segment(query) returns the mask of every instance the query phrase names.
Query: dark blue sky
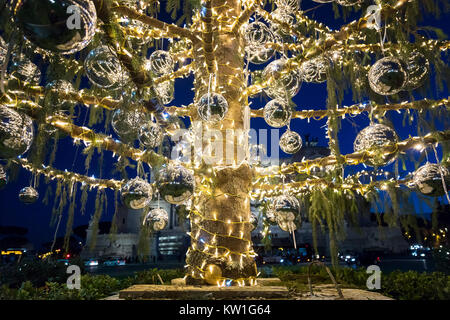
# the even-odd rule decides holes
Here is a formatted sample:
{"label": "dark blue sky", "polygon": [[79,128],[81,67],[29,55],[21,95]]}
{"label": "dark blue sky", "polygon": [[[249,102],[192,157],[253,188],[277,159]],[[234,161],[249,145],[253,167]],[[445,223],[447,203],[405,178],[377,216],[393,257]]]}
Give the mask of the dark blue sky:
{"label": "dark blue sky", "polygon": [[[18,200],[18,191],[29,184],[30,174],[22,168],[18,181],[10,182],[0,193],[1,210],[0,215],[0,225],[14,225],[27,227],[29,231],[28,238],[34,242],[38,248],[41,242],[51,241],[56,227],[49,227],[52,207],[52,200],[48,207],[41,203],[47,188],[42,177],[39,186],[40,201],[31,205],[25,205]],[[327,95],[326,90],[326,84],[317,84],[303,83],[299,93],[294,99],[298,110],[307,109],[322,109],[326,108]],[[84,173],[84,164],[85,156],[81,155],[82,147],[77,150],[70,138],[65,138],[59,142],[57,157],[55,167],[59,169],[66,169]],[[353,152],[353,142],[358,132],[369,124],[368,114],[363,114],[353,118],[344,119],[339,134],[341,152],[345,154]],[[327,146],[327,141],[325,131],[326,120],[306,120],[294,119],[291,124],[291,129],[303,135],[308,134],[319,139],[319,145]],[[194,94],[192,89],[193,76],[176,80],[175,100],[170,104],[175,106],[187,105],[192,102]],[[308,13],[308,16],[317,19],[333,29],[337,29],[344,23],[343,19],[335,19],[331,4],[324,4],[315,10]],[[416,123],[403,126],[403,114],[392,112],[388,115],[395,126],[400,139],[404,139],[416,135]],[[94,212],[95,189],[90,193],[86,213],[83,217],[77,208],[76,210],[74,226],[87,224],[90,216]],[[447,20],[450,16],[448,14],[437,21],[430,17],[426,18],[421,25],[431,25],[443,29],[446,34],[450,34],[450,28]],[[104,177],[110,177],[121,178],[111,174],[114,161],[110,152],[105,152],[103,167]],[[103,214],[103,220],[107,221],[111,220],[114,210],[113,199],[113,192],[108,192],[108,211]],[[251,121],[252,128],[270,128],[265,122],[263,118],[256,118]],[[265,104],[266,99],[258,97],[253,100],[252,108],[257,109],[262,108]],[[88,175],[99,176],[99,170],[96,165],[97,161],[95,155]],[[318,5],[310,0],[304,0],[302,6],[304,10]],[[60,228],[59,236],[65,234],[66,212]],[[346,97],[343,105],[350,105],[354,103],[350,92]],[[81,108],[81,115],[76,122],[81,125],[86,108]],[[361,11],[351,15],[347,21],[360,17]],[[346,172],[354,172],[362,166],[353,166],[348,168]],[[448,97],[448,87],[443,92],[439,93],[439,97]],[[417,159],[419,155],[417,151],[410,151]],[[97,126],[96,131],[102,131],[103,126]],[[408,170],[413,170],[413,164],[408,164]],[[393,170],[392,165],[384,169]],[[413,197],[414,201],[418,201],[416,197]],[[283,156],[281,150],[279,155]],[[163,14],[163,19],[167,20]],[[52,184],[54,190],[55,184]]]}

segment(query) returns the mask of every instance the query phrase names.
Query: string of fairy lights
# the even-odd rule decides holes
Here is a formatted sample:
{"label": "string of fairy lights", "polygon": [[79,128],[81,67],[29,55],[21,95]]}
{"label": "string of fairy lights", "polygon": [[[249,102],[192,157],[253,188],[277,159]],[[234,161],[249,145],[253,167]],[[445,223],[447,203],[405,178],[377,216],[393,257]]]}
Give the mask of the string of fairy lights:
{"label": "string of fairy lights", "polygon": [[[191,26],[183,27],[163,22],[127,5],[121,1],[115,1],[106,8],[116,15],[140,22],[140,25],[119,25],[123,36],[121,42],[110,25],[102,26],[108,40],[108,45],[112,47],[138,87],[152,87],[194,74],[195,101],[186,107],[166,106],[163,110],[172,116],[189,117],[191,121],[202,120],[201,126],[204,132],[245,128],[252,118],[264,117],[264,109],[250,110],[249,99],[274,84],[277,80],[302,67],[305,62],[329,52],[346,53],[356,51],[374,53],[388,49],[398,52],[401,45],[389,43],[355,43],[364,40],[363,29],[368,27],[368,17],[364,16],[336,30],[307,17],[302,11],[293,13],[297,22],[306,26],[306,36],[298,28],[263,9],[262,0],[242,1],[237,7],[224,1],[214,7],[212,1],[204,0],[201,8],[193,15]],[[224,219],[217,211],[208,212],[203,205],[204,199],[234,201],[249,210],[251,200],[263,200],[288,193],[297,197],[315,188],[349,190],[363,195],[374,189],[385,189],[410,184],[408,179],[387,179],[361,183],[358,178],[368,173],[363,171],[337,182],[318,177],[313,169],[365,163],[374,157],[397,155],[411,148],[423,150],[450,139],[450,130],[432,132],[420,137],[413,137],[397,142],[344,155],[339,154],[337,141],[330,122],[348,116],[353,117],[367,112],[379,119],[389,111],[432,110],[442,107],[450,108],[449,98],[434,100],[425,99],[411,102],[377,104],[373,102],[331,108],[293,111],[290,119],[327,120],[329,144],[333,150],[331,156],[276,166],[252,168],[252,182],[248,189],[241,192],[224,191],[217,187],[217,177],[222,170],[250,165],[248,157],[238,163],[237,159],[230,165],[220,160],[213,166],[205,166],[204,161],[208,155],[202,154],[189,163],[182,164],[198,177],[191,200],[187,205],[192,230],[188,234],[192,241],[187,254],[188,260],[191,255],[202,257],[200,262],[186,264],[190,277],[221,286],[229,285],[229,281],[234,281],[240,286],[257,284],[257,274],[246,277],[224,277],[219,267],[211,261],[227,262],[245,268],[246,259],[251,260],[256,256],[251,239],[252,220],[248,212],[232,219]],[[250,85],[246,82],[251,72],[243,69],[246,52],[241,36],[249,20],[253,15],[275,24],[288,34],[297,37],[297,43],[268,42],[266,47],[284,52],[290,51],[295,53],[287,59],[280,71]],[[43,108],[29,97],[41,98],[53,93],[62,99],[105,109],[110,112],[120,109],[123,102],[110,96],[99,96],[87,89],[75,91],[45,88],[17,79],[11,79],[1,84],[5,89],[0,98],[0,103],[38,120]],[[125,143],[84,126],[77,126],[70,119],[49,114],[42,121],[68,134],[76,143],[82,141],[87,148],[98,148],[112,152],[113,156],[126,157],[140,163],[146,163],[153,167],[164,165],[181,165],[178,161],[169,159],[148,148],[144,150],[135,148]],[[132,63],[135,54],[123,40],[129,37],[145,40],[158,39],[184,39],[187,49],[173,53],[172,61],[192,59],[190,63],[151,78],[143,71],[153,66],[138,67]],[[85,185],[90,188],[122,190],[127,181],[112,179],[99,179],[46,166],[36,167],[23,157],[14,162],[35,175]],[[221,95],[227,102],[227,112],[219,121],[205,121],[197,109],[206,95],[209,107],[211,93]],[[426,39],[417,42],[418,46],[432,50],[445,51],[450,48],[450,41]],[[394,14],[407,4],[408,0],[398,0],[394,5],[380,4],[380,14],[384,17]],[[273,179],[294,174],[307,174],[305,181],[285,183],[273,183]],[[224,38],[227,46],[235,50],[233,61],[222,58],[228,52],[214,40],[218,35]],[[129,102],[131,108],[147,113],[154,113],[138,103]],[[248,136],[243,135],[237,138],[238,145],[246,145]],[[207,149],[211,148],[212,141],[200,141]],[[225,239],[231,243],[237,242],[236,249],[219,239]],[[266,235],[269,231],[266,225],[262,233]],[[152,183],[151,188],[158,189],[158,184]],[[392,24],[386,22],[385,28],[391,28]],[[311,37],[310,30],[314,30],[317,34]],[[79,71],[84,67],[79,65],[75,69]],[[209,228],[211,224],[218,227]]]}

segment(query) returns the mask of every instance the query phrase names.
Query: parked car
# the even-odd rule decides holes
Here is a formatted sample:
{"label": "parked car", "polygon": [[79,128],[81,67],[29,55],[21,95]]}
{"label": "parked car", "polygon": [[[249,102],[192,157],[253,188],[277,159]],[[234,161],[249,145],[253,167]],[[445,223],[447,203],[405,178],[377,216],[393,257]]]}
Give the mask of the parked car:
{"label": "parked car", "polygon": [[126,260],[124,258],[118,257],[111,257],[106,259],[103,264],[106,266],[117,266],[126,265]]}
{"label": "parked car", "polygon": [[92,259],[85,260],[84,263],[85,266],[90,266],[90,267],[94,266],[98,266],[99,265],[99,261],[96,259],[90,258]]}

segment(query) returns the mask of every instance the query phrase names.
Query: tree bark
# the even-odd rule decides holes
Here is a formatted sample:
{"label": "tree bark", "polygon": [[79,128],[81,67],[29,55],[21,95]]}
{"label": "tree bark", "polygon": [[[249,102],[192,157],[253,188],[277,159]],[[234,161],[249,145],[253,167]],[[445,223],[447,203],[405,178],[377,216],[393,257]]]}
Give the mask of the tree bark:
{"label": "tree bark", "polygon": [[[237,148],[248,148],[247,140],[238,141],[237,135],[249,126],[249,120],[244,119],[244,112],[248,105],[248,99],[240,96],[246,86],[243,55],[244,45],[241,31],[233,32],[230,27],[240,14],[242,10],[237,0],[212,0],[211,5],[212,9],[217,8],[212,17],[206,16],[202,23],[212,23],[203,30],[213,35],[204,35],[200,38],[207,41],[212,40],[211,44],[198,43],[194,45],[195,102],[208,91],[211,72],[215,78],[211,86],[210,92],[220,93],[226,99],[229,108],[224,120],[215,125],[202,124],[202,131],[219,130],[222,134],[222,163],[203,165],[205,173],[196,176],[197,188],[191,215],[191,245],[186,258],[188,284],[205,284],[204,277],[208,265],[217,265],[221,270],[220,286],[227,279],[233,280],[231,285],[254,284],[257,272],[253,255],[253,246],[251,241],[250,204],[249,194],[252,180],[252,170],[247,163],[239,164]],[[209,194],[202,189],[202,182],[210,178],[213,185]],[[227,155],[227,147],[233,149],[232,162]],[[233,138],[226,138],[227,131],[234,133]],[[198,120],[197,112],[193,112],[192,121]],[[203,148],[207,144],[203,140]],[[222,15],[219,20],[218,15]]]}

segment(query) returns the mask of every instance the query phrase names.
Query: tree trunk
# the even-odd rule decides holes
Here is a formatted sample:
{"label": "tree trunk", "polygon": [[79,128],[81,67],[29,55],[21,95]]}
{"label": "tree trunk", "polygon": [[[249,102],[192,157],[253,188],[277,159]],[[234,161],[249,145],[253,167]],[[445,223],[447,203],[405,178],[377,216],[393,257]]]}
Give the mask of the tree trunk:
{"label": "tree trunk", "polygon": [[[206,4],[206,13],[202,19],[205,32],[202,39],[213,42],[204,46],[200,42],[194,45],[195,81],[195,102],[208,91],[208,87],[212,86],[210,92],[219,93],[227,100],[229,109],[224,120],[215,125],[201,124],[203,134],[215,130],[222,133],[221,143],[223,154],[217,163],[197,164],[203,173],[196,175],[196,190],[193,203],[193,209],[190,215],[191,227],[191,246],[188,251],[186,262],[188,266],[187,283],[194,284],[205,283],[205,278],[209,279],[208,283],[223,285],[227,279],[231,279],[234,285],[254,285],[257,271],[253,255],[253,246],[251,241],[250,204],[249,194],[252,180],[252,171],[248,164],[242,162],[238,155],[238,147],[246,153],[248,149],[248,143],[242,132],[249,128],[249,119],[244,116],[248,103],[247,97],[242,97],[242,93],[246,86],[243,55],[244,49],[243,40],[241,32],[231,33],[230,27],[242,10],[237,0],[212,0],[210,9]],[[207,275],[210,264],[220,268],[220,275]],[[216,13],[223,16],[210,18],[210,14],[215,7]],[[203,140],[202,145],[204,149],[208,142]],[[227,158],[227,150],[233,150],[230,160],[230,151]],[[210,84],[210,73],[213,73],[213,80]],[[211,57],[215,57],[215,62],[211,63]],[[235,134],[230,139],[230,133]],[[199,120],[194,116],[193,121]]]}

